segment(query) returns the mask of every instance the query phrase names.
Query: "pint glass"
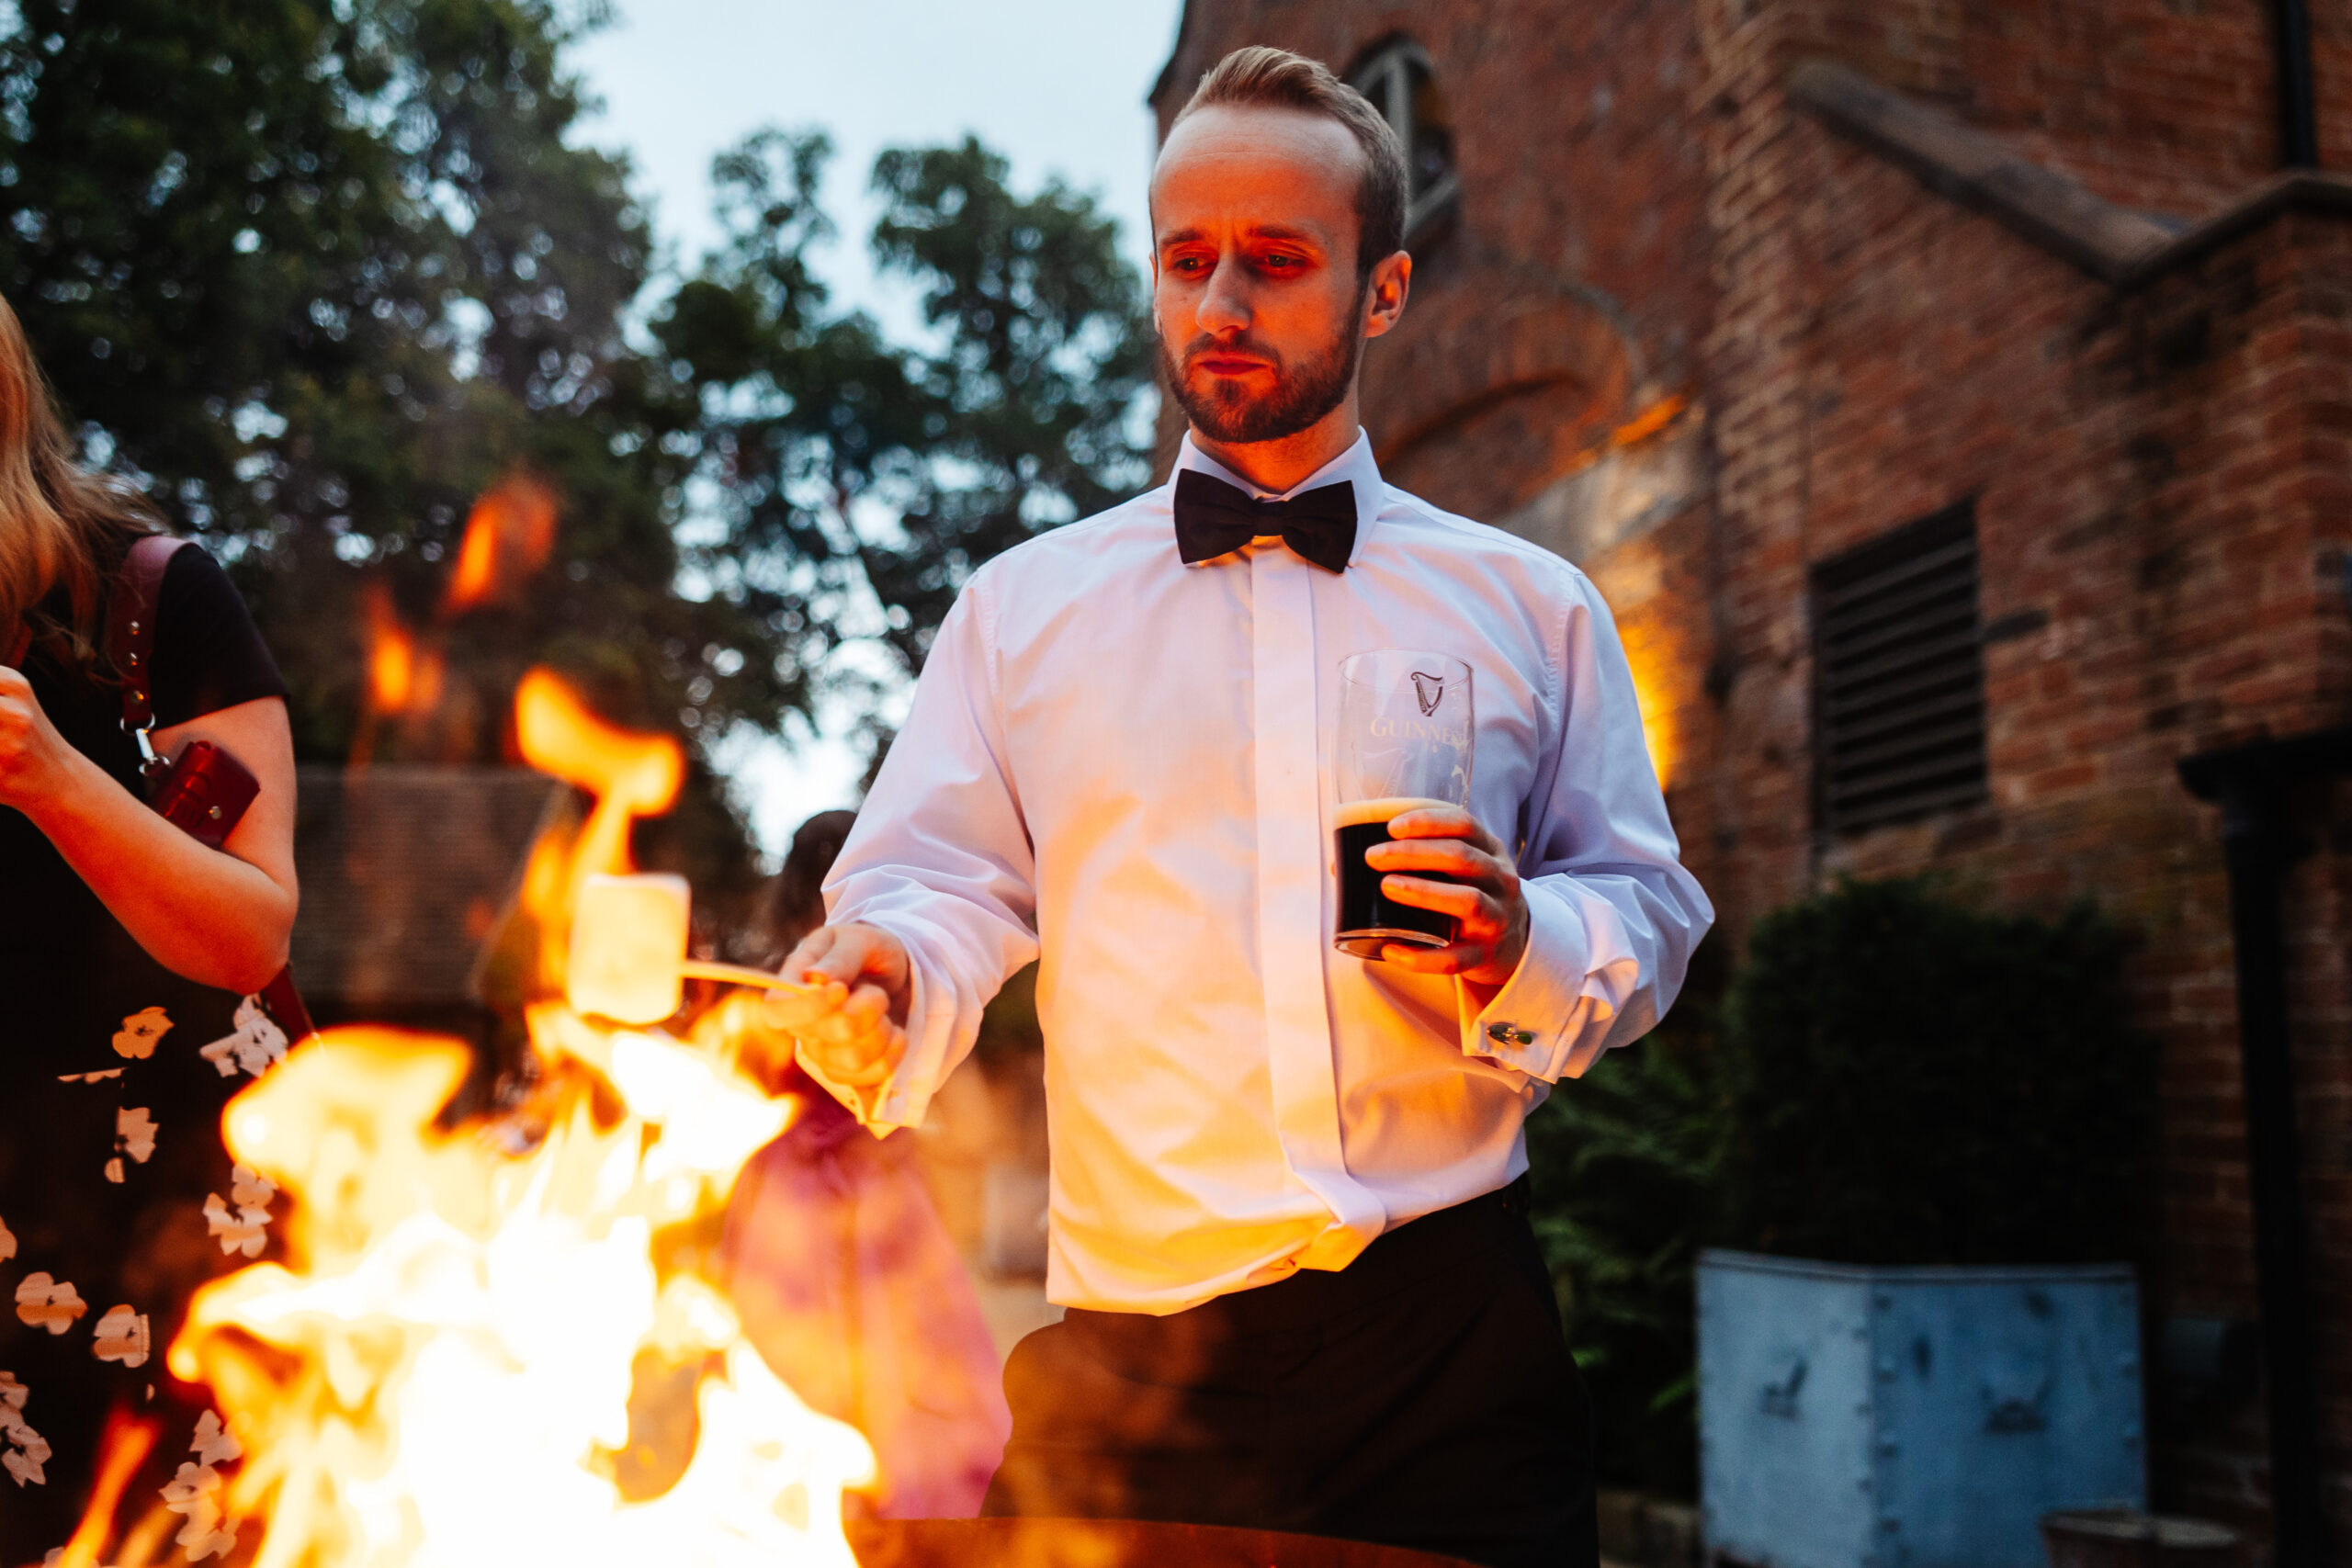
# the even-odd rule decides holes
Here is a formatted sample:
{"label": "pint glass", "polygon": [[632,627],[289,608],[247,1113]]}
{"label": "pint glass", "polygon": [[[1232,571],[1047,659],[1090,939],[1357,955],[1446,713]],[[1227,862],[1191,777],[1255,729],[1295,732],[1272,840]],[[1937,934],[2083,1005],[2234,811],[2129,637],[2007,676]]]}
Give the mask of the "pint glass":
{"label": "pint glass", "polygon": [[[1454,941],[1455,921],[1445,914],[1396,902],[1381,893],[1384,874],[1366,864],[1366,851],[1391,839],[1388,823],[1401,813],[1430,807],[1467,807],[1472,764],[1474,723],[1472,670],[1458,659],[1431,652],[1391,649],[1359,653],[1343,660],[1334,773],[1337,795],[1333,819],[1338,886],[1335,944],[1341,953],[1376,960],[1387,943],[1436,949]],[[1419,872],[1413,875],[1445,881],[1435,873]]]}

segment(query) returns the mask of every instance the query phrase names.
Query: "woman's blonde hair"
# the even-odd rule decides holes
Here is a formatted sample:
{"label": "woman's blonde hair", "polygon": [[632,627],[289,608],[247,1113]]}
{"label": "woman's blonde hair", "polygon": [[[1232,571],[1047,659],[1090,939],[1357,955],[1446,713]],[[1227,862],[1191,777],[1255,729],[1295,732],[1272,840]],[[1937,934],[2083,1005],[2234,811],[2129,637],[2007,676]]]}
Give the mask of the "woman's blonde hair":
{"label": "woman's blonde hair", "polygon": [[77,666],[95,663],[107,578],[116,570],[131,539],[163,527],[153,507],[125,485],[83,468],[15,310],[0,298],[0,640],[18,625]]}

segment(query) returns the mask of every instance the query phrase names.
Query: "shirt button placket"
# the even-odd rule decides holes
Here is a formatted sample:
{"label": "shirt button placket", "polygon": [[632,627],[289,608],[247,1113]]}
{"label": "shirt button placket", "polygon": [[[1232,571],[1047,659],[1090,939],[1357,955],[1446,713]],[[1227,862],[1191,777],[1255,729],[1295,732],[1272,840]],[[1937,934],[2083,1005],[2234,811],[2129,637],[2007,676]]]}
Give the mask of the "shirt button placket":
{"label": "shirt button placket", "polygon": [[1283,547],[1250,551],[1260,954],[1271,1084],[1278,1134],[1290,1169],[1331,1210],[1335,1222],[1298,1259],[1306,1268],[1340,1269],[1381,1232],[1386,1216],[1378,1200],[1345,1169],[1340,1134],[1335,1061],[1324,982],[1321,838],[1316,650],[1311,566]]}

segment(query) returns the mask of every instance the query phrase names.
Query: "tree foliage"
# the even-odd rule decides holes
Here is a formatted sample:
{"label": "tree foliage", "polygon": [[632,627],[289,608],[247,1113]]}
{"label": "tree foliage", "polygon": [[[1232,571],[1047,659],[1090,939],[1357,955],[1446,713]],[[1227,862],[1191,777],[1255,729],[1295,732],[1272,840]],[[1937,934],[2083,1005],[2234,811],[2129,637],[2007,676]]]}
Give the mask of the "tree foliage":
{"label": "tree foliage", "polygon": [[1693,1269],[1700,1247],[1720,1241],[1728,1123],[1711,1008],[1702,995],[1685,998],[1663,1027],[1629,1050],[1611,1053],[1583,1079],[1559,1086],[1527,1123],[1534,1228],[1552,1269],[1570,1342],[1593,1403],[1602,1479],[1689,1496],[1695,1486]]}
{"label": "tree foliage", "polygon": [[[684,280],[662,275],[623,161],[581,143],[582,90],[562,63],[572,33],[557,0],[26,0],[0,47],[0,278],[94,457],[137,479],[232,563],[291,681],[300,753],[488,761],[503,754],[505,701],[523,668],[552,662],[617,721],[708,738],[809,710],[844,641],[877,637],[910,671],[965,574],[1034,528],[1098,507],[1145,479],[1131,415],[1146,375],[1139,286],[1092,203],[1057,185],[1018,197],[1002,161],[977,144],[885,153],[874,175],[888,209],[873,241],[885,268],[922,290],[931,333],[910,346],[830,302],[809,253],[832,231],[816,199],[824,138],[764,131],[717,162],[725,243]],[[517,477],[554,498],[554,539],[469,604],[451,586],[476,498]],[[387,716],[379,650],[389,627],[411,640],[407,713]]]}
{"label": "tree foliage", "polygon": [[675,374],[707,410],[702,457],[723,491],[733,555],[745,570],[787,569],[771,586],[808,667],[853,628],[877,634],[909,673],[919,668],[933,632],[971,570],[1039,528],[1094,511],[1141,486],[1148,477],[1136,409],[1150,373],[1140,282],[1117,251],[1114,223],[1058,182],[1026,198],[1009,190],[1005,161],[970,139],[957,147],[884,152],[872,175],[885,207],[871,239],[881,270],[915,285],[935,341],[902,349],[862,314],[829,314],[807,251],[831,232],[813,196],[830,149],[821,135],[768,130],[747,140],[715,164],[728,239],[654,326]]}
{"label": "tree foliage", "polygon": [[[6,139],[0,149],[0,272],[65,406],[85,426],[94,452],[147,484],[178,518],[231,558],[291,675],[300,750],[333,758],[348,751],[362,713],[364,592],[376,592],[443,654],[445,702],[412,748],[450,761],[497,755],[504,694],[527,662],[550,658],[591,682],[616,717],[674,725],[682,709],[773,723],[792,694],[748,655],[730,678],[710,668],[721,649],[760,650],[761,628],[722,600],[693,604],[669,591],[681,562],[669,523],[682,460],[669,454],[694,407],[643,374],[620,322],[649,277],[650,241],[616,160],[564,143],[581,100],[558,63],[566,35],[548,0],[412,0],[408,3],[33,0],[0,55]],[[563,523],[547,569],[483,615],[442,615],[451,559],[476,495],[515,470],[546,475],[558,492]],[[699,676],[713,687],[703,705],[688,694]]]}

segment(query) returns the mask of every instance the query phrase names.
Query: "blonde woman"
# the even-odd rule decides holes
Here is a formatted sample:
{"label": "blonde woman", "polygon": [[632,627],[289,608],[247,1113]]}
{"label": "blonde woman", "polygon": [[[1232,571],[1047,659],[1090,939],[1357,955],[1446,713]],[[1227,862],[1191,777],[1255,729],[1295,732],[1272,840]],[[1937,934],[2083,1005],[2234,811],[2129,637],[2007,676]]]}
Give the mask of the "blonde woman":
{"label": "blonde woman", "polygon": [[148,505],[125,487],[81,468],[17,318],[0,301],[0,1228],[1,1362],[24,1393],[15,1436],[0,1433],[0,1564],[36,1562],[71,1533],[110,1411],[159,1422],[153,1468],[167,1477],[201,1405],[201,1392],[175,1384],[162,1354],[195,1283],[243,1257],[226,1258],[203,1213],[208,1193],[232,1196],[219,1111],[243,1077],[233,1053],[199,1051],[232,1033],[240,997],[261,989],[285,963],[298,897],[293,863],[294,767],[283,680],[221,569],[199,547],[174,553],[158,589],[150,671],[155,750],[168,758],[188,740],[209,740],[258,779],[260,792],[218,851],[170,825],[145,803],[136,739],[124,730],[122,677],[104,650],[107,607],[133,542],[163,527]]}

